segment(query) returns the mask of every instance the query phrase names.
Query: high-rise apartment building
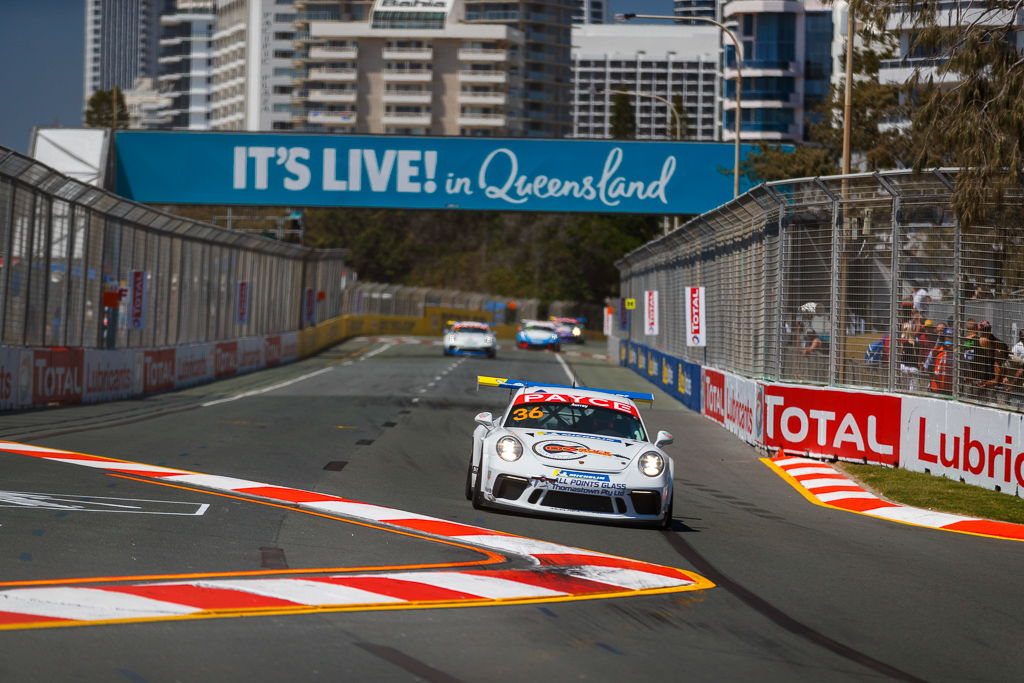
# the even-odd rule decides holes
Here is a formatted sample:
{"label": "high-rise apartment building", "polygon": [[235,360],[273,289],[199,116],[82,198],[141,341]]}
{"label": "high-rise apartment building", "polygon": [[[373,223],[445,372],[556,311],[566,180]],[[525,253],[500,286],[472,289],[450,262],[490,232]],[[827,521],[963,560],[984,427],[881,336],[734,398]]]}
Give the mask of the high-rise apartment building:
{"label": "high-rise apartment building", "polygon": [[165,0],[86,0],[85,25],[84,94],[86,102],[97,91],[117,87],[123,90],[133,88],[136,78],[155,78],[157,74],[157,55],[159,31],[159,19]]}
{"label": "high-rise apartment building", "polygon": [[603,24],[607,22],[607,5],[606,0],[574,0],[575,8],[572,21],[574,25],[597,24]]}
{"label": "high-rise apartment building", "polygon": [[525,133],[522,97],[524,36],[518,29],[498,23],[468,23],[462,0],[425,0],[430,7],[392,0],[354,1],[297,0],[296,77],[293,103],[293,128],[321,132],[420,135],[515,136]]}
{"label": "high-rise apartment building", "polygon": [[283,130],[291,128],[291,94],[292,90],[296,10],[291,0],[216,0],[216,20],[213,38],[213,61],[211,91],[211,128],[225,130]]}
{"label": "high-rise apartment building", "polygon": [[177,0],[174,9],[160,17],[161,32],[159,42],[159,91],[170,99],[170,103],[163,113],[166,120],[163,127],[180,129],[203,130],[210,127],[213,36],[215,23],[215,0]]}
{"label": "high-rise apartment building", "polygon": [[713,19],[718,19],[718,7],[723,3],[716,0],[673,0],[673,15],[681,19],[680,23],[686,24],[695,22],[688,22],[684,19],[695,17],[703,17]]}
{"label": "high-rise apartment building", "polygon": [[[726,20],[735,24],[734,32],[742,45],[741,139],[749,141],[794,141],[804,139],[805,113],[827,97],[832,68],[831,48],[833,39],[832,8],[819,0],[745,0],[725,5]],[[725,81],[723,139],[735,140],[736,92],[736,55],[731,40],[725,43],[725,66],[723,74]]]}
{"label": "high-rise apartment building", "polygon": [[575,27],[573,31],[573,138],[611,138],[611,105],[616,94],[622,93],[630,99],[636,124],[636,139],[683,139],[711,141],[720,139],[719,94],[720,30],[712,25],[607,25]]}
{"label": "high-rise apartment building", "polygon": [[502,24],[521,33],[524,41],[521,97],[522,101],[523,136],[560,138],[570,135],[572,127],[571,110],[571,27],[576,6],[573,0],[521,0],[515,1],[465,0],[465,21],[480,24],[493,23]]}

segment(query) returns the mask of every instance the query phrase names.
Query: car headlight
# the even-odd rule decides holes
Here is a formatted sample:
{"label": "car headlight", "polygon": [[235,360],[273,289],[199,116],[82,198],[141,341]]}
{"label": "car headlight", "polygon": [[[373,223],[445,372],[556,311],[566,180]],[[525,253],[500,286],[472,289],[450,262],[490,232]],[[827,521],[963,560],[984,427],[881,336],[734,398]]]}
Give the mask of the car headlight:
{"label": "car headlight", "polygon": [[519,440],[511,436],[505,436],[497,441],[496,446],[497,455],[502,459],[509,462],[513,462],[517,460],[521,457],[523,450],[522,445]]}
{"label": "car headlight", "polygon": [[641,472],[645,475],[651,477],[659,476],[664,471],[665,465],[665,458],[661,455],[655,452],[646,452],[638,459],[638,466]]}
{"label": "car headlight", "polygon": [[582,332],[580,328],[573,328],[572,331],[572,335],[575,336],[579,336],[583,333]]}

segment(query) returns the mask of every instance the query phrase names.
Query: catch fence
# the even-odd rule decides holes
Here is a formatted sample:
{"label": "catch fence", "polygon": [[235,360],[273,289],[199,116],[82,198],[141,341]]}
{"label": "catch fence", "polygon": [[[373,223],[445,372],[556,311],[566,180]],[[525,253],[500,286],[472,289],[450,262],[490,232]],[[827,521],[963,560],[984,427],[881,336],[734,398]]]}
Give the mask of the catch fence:
{"label": "catch fence", "polygon": [[[765,184],[624,256],[617,264],[621,272],[622,292],[612,334],[686,360],[753,378],[955,398],[1019,410],[1024,399],[1024,344],[1012,354],[1024,327],[1024,188],[1007,194],[970,227],[960,226],[949,203],[957,169],[942,169],[920,173],[903,171],[782,181]],[[707,347],[687,346],[684,287],[705,286]],[[658,291],[660,316],[657,334],[645,335],[644,291]],[[636,309],[622,310],[626,298],[637,301]]]}

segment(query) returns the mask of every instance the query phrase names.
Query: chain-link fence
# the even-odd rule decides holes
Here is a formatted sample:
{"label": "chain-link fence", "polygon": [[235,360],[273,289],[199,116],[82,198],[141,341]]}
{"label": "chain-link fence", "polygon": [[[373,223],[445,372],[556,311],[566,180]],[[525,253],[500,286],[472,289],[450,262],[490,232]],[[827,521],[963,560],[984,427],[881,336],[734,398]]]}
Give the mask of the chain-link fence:
{"label": "chain-link fence", "polygon": [[[659,334],[646,336],[643,306],[620,313],[614,334],[685,359],[750,377],[941,396],[1020,409],[1024,397],[1024,259],[1024,188],[989,207],[974,227],[960,227],[949,205],[956,169],[923,172],[901,171],[767,183],[634,251],[619,261],[623,297],[641,301],[645,290],[659,291]],[[684,287],[704,286],[708,346],[687,346]]]}
{"label": "chain-link fence", "polygon": [[[342,250],[315,250],[232,232],[159,212],[62,175],[29,158],[0,147],[0,345],[109,348],[153,347],[258,335],[297,329],[339,314],[341,303],[339,283],[344,265]],[[308,292],[314,292],[315,305],[308,304]]]}

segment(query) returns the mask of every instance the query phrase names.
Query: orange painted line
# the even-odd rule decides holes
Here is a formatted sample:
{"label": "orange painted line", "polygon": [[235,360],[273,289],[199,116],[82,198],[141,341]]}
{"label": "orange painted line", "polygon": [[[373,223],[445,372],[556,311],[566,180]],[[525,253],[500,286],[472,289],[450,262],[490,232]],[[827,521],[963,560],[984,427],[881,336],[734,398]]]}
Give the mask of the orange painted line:
{"label": "orange painted line", "polygon": [[372,566],[366,567],[340,567],[242,571],[234,572],[213,572],[178,574],[138,575],[0,582],[0,587],[32,586],[116,582],[125,581],[235,577],[250,576],[267,576],[322,573],[425,569],[435,569],[484,566],[506,562],[508,558],[496,552],[452,541],[399,530],[281,504],[158,481],[153,481],[119,474],[105,473],[109,476],[193,492],[218,496],[241,501],[274,507],[419,539],[431,541],[469,550],[488,556],[482,560],[453,563]]}

